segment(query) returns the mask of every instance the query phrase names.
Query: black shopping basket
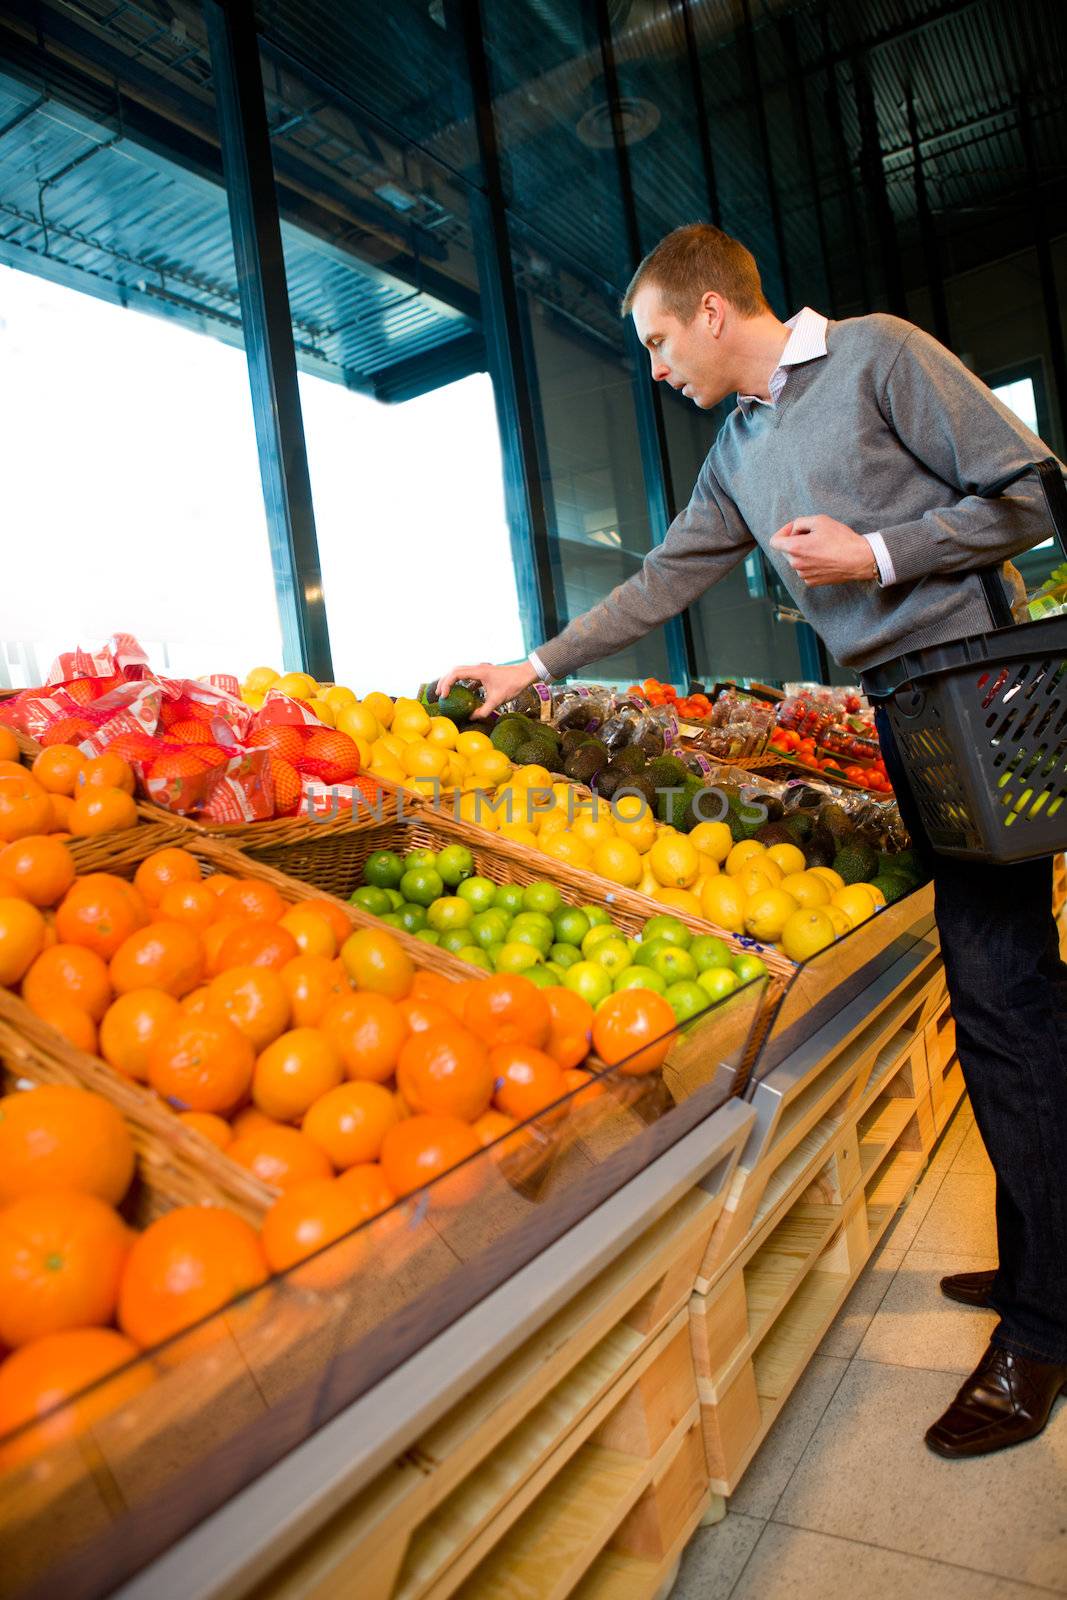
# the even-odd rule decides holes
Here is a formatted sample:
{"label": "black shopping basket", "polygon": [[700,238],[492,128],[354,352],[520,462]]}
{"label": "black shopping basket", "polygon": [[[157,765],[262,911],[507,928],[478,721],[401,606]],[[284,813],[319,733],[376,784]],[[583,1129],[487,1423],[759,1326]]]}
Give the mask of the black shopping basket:
{"label": "black shopping basket", "polygon": [[[994,625],[993,631],[904,655],[863,673],[868,698],[885,707],[932,845],[942,855],[1003,864],[1048,856],[1067,848],[1067,615],[1013,625],[998,568],[981,574]],[[984,492],[993,498],[1028,472],[1037,471],[1059,542],[1067,548],[1067,494],[1059,464],[1052,457],[1012,474]]]}

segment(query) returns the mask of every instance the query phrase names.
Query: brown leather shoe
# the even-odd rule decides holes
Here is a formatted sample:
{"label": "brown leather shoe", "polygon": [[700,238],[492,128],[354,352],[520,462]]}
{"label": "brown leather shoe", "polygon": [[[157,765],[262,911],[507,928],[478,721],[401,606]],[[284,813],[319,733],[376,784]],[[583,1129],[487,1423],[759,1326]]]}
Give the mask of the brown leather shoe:
{"label": "brown leather shoe", "polygon": [[977,1368],[963,1384],[949,1408],[927,1432],[924,1439],[931,1450],[950,1459],[983,1455],[1018,1444],[1042,1432],[1058,1395],[1067,1393],[1067,1362],[1054,1364],[1032,1360],[990,1344]]}
{"label": "brown leather shoe", "polygon": [[940,1281],[941,1292],[949,1298],[969,1306],[984,1308],[989,1305],[989,1296],[996,1274],[995,1270],[980,1271],[956,1274],[944,1277]]}

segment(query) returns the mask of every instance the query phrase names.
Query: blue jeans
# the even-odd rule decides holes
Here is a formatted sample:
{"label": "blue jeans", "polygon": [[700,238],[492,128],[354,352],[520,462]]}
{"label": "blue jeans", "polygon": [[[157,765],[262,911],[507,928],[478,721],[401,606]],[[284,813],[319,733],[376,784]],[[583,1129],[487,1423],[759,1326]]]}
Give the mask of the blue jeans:
{"label": "blue jeans", "polygon": [[962,1069],[975,1118],[995,1173],[999,1266],[990,1301],[1001,1318],[993,1343],[1037,1360],[1067,1363],[1067,966],[1060,960],[1057,928],[1051,913],[1052,863],[1050,858],[1009,866],[966,861],[933,853],[884,709],[877,709],[876,720],[883,755],[905,824],[934,877],[936,914]]}

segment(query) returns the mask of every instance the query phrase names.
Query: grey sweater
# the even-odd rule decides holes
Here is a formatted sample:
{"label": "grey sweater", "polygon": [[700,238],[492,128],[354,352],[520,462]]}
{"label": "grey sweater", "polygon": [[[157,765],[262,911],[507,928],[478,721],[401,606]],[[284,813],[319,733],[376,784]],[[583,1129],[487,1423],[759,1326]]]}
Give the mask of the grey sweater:
{"label": "grey sweater", "polygon": [[[1036,477],[1026,477],[995,501],[976,492],[1050,451],[953,355],[928,334],[895,316],[875,314],[828,324],[826,356],[791,368],[777,407],[753,406],[747,418],[738,407],[727,417],[701,470],[691,500],[635,574],[536,652],[552,677],[563,677],[628,646],[693,602],[758,544],[800,609],[840,663],[859,672],[902,653],[989,630],[992,619],[976,572],[1029,548],[1049,536],[1048,516]],[[824,513],[862,533],[883,533],[897,581],[883,588],[875,580],[808,588],[768,540],[790,518]]]}

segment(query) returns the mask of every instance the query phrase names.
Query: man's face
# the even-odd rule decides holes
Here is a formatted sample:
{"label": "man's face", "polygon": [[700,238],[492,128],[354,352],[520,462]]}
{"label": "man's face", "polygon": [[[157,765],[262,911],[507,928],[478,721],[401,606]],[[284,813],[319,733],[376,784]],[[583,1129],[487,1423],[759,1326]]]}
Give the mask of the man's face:
{"label": "man's face", "polygon": [[649,354],[654,381],[666,382],[702,409],[711,409],[731,392],[734,386],[726,373],[722,341],[715,330],[721,331],[721,312],[709,313],[702,304],[691,321],[683,322],[663,308],[659,287],[648,285],[638,290],[633,303],[632,313],[637,334]]}

